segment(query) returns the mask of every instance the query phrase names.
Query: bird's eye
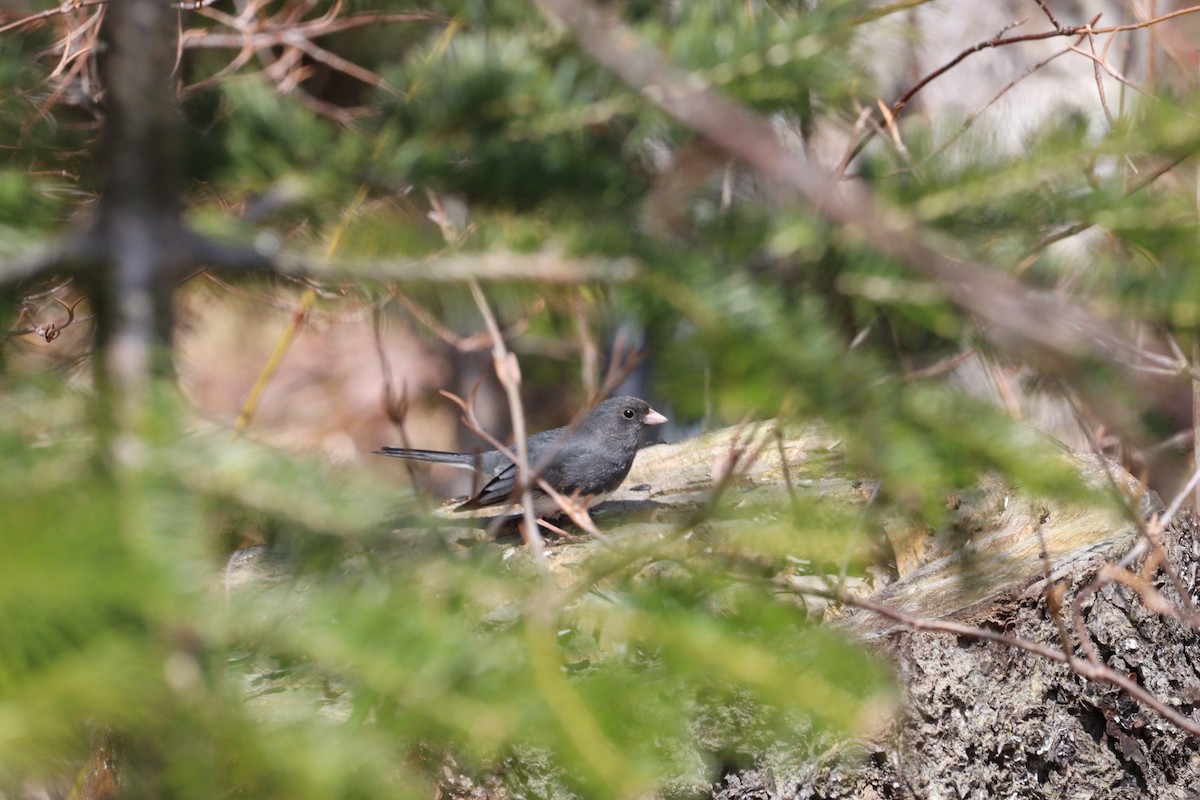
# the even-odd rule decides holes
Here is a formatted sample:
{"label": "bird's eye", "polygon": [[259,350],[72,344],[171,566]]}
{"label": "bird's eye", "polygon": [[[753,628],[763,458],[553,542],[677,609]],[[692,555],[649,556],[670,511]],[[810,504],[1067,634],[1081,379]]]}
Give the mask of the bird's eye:
{"label": "bird's eye", "polygon": [[624,419],[630,420],[634,419],[635,413],[632,408],[625,408],[623,412]]}

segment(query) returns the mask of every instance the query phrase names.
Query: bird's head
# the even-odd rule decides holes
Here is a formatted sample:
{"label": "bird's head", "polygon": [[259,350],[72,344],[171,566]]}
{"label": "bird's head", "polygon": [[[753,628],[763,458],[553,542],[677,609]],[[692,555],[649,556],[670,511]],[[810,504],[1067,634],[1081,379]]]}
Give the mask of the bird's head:
{"label": "bird's head", "polygon": [[654,411],[646,401],[632,396],[619,396],[605,400],[588,414],[581,426],[594,429],[600,429],[614,438],[625,439],[631,437],[640,437],[643,427],[657,425],[667,422],[667,418],[659,412]]}

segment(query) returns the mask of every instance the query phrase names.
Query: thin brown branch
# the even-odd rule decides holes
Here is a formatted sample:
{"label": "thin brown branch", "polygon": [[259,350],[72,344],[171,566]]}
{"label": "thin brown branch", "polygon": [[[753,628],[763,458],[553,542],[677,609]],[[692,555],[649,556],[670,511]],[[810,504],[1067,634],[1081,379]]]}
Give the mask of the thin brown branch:
{"label": "thin brown branch", "polygon": [[524,519],[522,533],[535,564],[544,571],[546,567],[543,541],[537,526],[532,493],[535,477],[529,464],[525,414],[520,393],[521,378],[519,364],[515,355],[507,351],[501,331],[477,281],[471,280],[468,286],[491,335],[494,368],[498,379],[507,396],[515,441],[515,463],[517,467],[519,489]]}
{"label": "thin brown branch", "polygon": [[[1137,510],[1140,498],[1126,498],[1120,488],[1112,469],[1106,465],[1106,475],[1115,494],[1126,500],[1127,512],[1143,537],[1114,565],[1107,565],[1097,572],[1089,584],[1077,593],[1072,603],[1072,623],[1079,643],[1091,663],[1100,664],[1099,658],[1083,621],[1083,608],[1097,592],[1112,580],[1119,580],[1132,588],[1149,587],[1148,581],[1125,580],[1127,568],[1148,553],[1143,570],[1162,568],[1175,590],[1186,610],[1173,609],[1169,615],[1184,621],[1196,630],[1200,630],[1200,617],[1190,596],[1180,579],[1168,562],[1161,546],[1161,533],[1165,530],[1195,485],[1200,482],[1200,467],[1196,470],[1187,484],[1177,495],[1165,512],[1148,524]],[[1155,590],[1154,595],[1138,593],[1147,607],[1160,614],[1162,596]],[[1088,438],[1093,451],[1100,453],[1100,446],[1089,428],[1081,423],[1080,427]],[[1076,417],[1082,418],[1082,408],[1073,400],[1071,404]]]}
{"label": "thin brown branch", "polygon": [[940,360],[926,367],[904,373],[900,378],[905,382],[913,382],[941,376],[953,371],[977,354],[977,349],[969,348],[961,353]]}
{"label": "thin brown branch", "polygon": [[108,0],[66,0],[57,7],[28,15],[9,23],[0,26],[0,34],[6,33],[13,30],[28,26],[35,26],[53,17],[69,14],[81,8],[104,6],[108,4]]}
{"label": "thin brown branch", "polygon": [[1057,30],[1062,28],[1062,26],[1047,6],[1044,0],[1033,0],[1043,12],[1054,27]]}
{"label": "thin brown branch", "polygon": [[1071,45],[1067,49],[1092,61],[1097,68],[1096,79],[1100,89],[1101,99],[1106,114],[1111,124],[1116,123],[1107,106],[1104,96],[1101,78],[1098,70],[1103,70],[1120,83],[1155,100],[1154,94],[1141,87],[1123,75],[1103,58],[1093,51],[1086,51],[1079,47]]}
{"label": "thin brown branch", "polygon": [[[468,336],[460,336],[448,328],[433,314],[411,298],[398,290],[393,290],[394,295],[418,321],[445,343],[460,353],[469,353],[492,348],[492,335],[487,331]],[[541,313],[545,306],[544,298],[539,297],[534,302],[527,315],[501,331],[506,342],[522,334],[530,325],[534,317]]]}
{"label": "thin brown branch", "polygon": [[431,12],[415,12],[391,14],[359,14],[336,20],[306,23],[287,29],[282,24],[263,26],[220,13],[213,9],[205,9],[204,14],[239,32],[222,33],[201,29],[190,29],[184,32],[186,48],[193,49],[239,49],[248,46],[258,50],[294,44],[294,36],[310,40],[366,26],[420,22],[447,22],[446,16]]}
{"label": "thin brown branch", "polygon": [[85,299],[82,295],[69,305],[56,297],[50,299],[66,310],[67,318],[63,322],[53,321],[36,325],[32,328],[8,331],[6,336],[13,337],[34,334],[43,339],[48,343],[54,341],[63,331],[74,323],[93,320],[93,316],[75,317],[75,308]]}
{"label": "thin brown branch", "polygon": [[[333,70],[375,87],[391,91],[379,75],[316,44],[316,40],[356,29],[378,25],[447,22],[444,14],[416,10],[403,13],[367,13],[345,14],[343,2],[335,2],[326,12],[311,19],[304,19],[316,6],[306,0],[289,0],[275,5],[259,0],[242,3],[236,16],[214,7],[210,0],[186,0],[178,5],[182,12],[177,21],[175,67],[179,64],[186,49],[228,49],[237,51],[228,64],[184,89],[189,92],[201,88],[245,67],[252,58],[259,58],[279,91],[292,94],[314,111],[347,126],[369,109],[345,109],[317,98],[302,89],[301,84],[312,75],[313,66],[302,63],[302,55]],[[39,26],[54,18],[61,18],[64,33],[53,48],[60,58],[49,76],[54,88],[39,112],[39,118],[64,96],[69,87],[89,85],[90,81],[77,79],[89,71],[95,49],[97,29],[109,5],[105,0],[68,0],[56,7],[0,26],[0,33],[18,28]],[[185,27],[187,15],[214,23],[216,27]],[[80,9],[96,9],[81,20]],[[280,48],[285,51],[277,57],[273,51]]]}
{"label": "thin brown branch", "polygon": [[948,72],[968,57],[985,50],[1027,42],[1039,41],[1053,38],[1108,34],[1131,31],[1151,27],[1176,18],[1200,12],[1200,5],[1195,5],[1150,19],[1122,25],[1099,27],[1093,27],[1098,17],[1089,24],[1064,27],[1059,26],[1053,30],[1007,37],[999,36],[976,44],[963,50],[947,62],[922,78],[892,104],[892,114],[897,117],[910,100],[930,83]]}
{"label": "thin brown branch", "polygon": [[[677,527],[678,531],[689,530],[709,518],[728,488],[741,479],[774,441],[774,437],[770,435],[763,436],[757,443],[753,442],[760,429],[759,423],[751,424],[749,414],[740,421],[730,441],[727,450],[712,468],[713,483],[710,488],[706,502],[682,520]],[[744,439],[742,433],[749,429]]]}
{"label": "thin brown branch", "polygon": [[388,86],[381,76],[354,63],[316,45],[303,37],[295,36],[288,38],[288,44],[315,60],[333,69],[374,87],[382,88],[392,94],[396,94],[395,90]]}
{"label": "thin brown branch", "polygon": [[[1070,52],[1070,49],[1063,49],[1037,63],[1031,65],[1010,81],[998,91],[983,105],[973,110],[967,115],[957,131],[952,135],[924,160],[928,161],[935,160],[967,132],[978,117],[990,108],[1021,82],[1060,57]],[[857,134],[852,134],[852,139],[857,139]],[[850,153],[856,152],[856,148],[852,147]]]}
{"label": "thin brown branch", "polygon": [[867,139],[860,140],[859,136],[865,131],[870,131],[868,138],[874,135],[874,128],[868,125],[868,121],[873,113],[873,109],[869,105],[861,110],[851,130],[848,145],[834,172],[838,180],[842,179],[854,158],[866,144]]}

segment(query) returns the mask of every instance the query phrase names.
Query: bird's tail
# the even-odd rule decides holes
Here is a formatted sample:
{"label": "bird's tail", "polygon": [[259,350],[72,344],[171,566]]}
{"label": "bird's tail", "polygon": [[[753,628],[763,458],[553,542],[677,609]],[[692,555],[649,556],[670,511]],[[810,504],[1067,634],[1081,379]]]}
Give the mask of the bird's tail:
{"label": "bird's tail", "polygon": [[410,460],[445,464],[466,469],[476,469],[477,458],[474,454],[391,447],[384,447],[374,452],[375,454],[400,458]]}

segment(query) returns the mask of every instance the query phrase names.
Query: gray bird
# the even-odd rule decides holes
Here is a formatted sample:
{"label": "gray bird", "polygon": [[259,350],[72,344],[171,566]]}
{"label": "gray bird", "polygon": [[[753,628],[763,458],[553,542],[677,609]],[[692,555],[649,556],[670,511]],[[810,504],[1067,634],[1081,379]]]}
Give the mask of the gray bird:
{"label": "gray bird", "polygon": [[[601,502],[619,487],[629,472],[641,443],[644,426],[663,424],[668,418],[653,410],[643,399],[621,395],[601,402],[572,429],[562,427],[534,434],[526,438],[529,463],[551,487],[564,496],[579,494],[588,507]],[[453,510],[458,511],[506,504],[516,499],[517,466],[497,449],[480,453],[448,452],[390,447],[383,447],[376,454],[418,461],[440,463],[477,472],[485,482],[477,493]],[[557,504],[537,485],[532,492],[538,514],[558,510]]]}

